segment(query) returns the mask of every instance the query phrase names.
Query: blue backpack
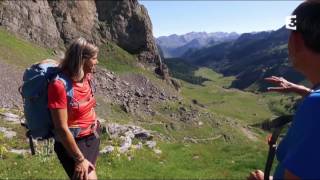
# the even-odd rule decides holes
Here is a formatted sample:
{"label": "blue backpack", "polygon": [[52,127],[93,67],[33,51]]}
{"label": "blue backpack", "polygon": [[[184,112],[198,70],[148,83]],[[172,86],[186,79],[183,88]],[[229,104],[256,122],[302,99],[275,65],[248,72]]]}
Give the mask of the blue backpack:
{"label": "blue backpack", "polygon": [[24,113],[26,121],[24,125],[28,130],[27,135],[31,140],[31,138],[44,140],[50,138],[54,136],[53,131],[53,125],[50,111],[48,107],[48,86],[51,81],[56,80],[61,80],[65,86],[67,94],[68,102],[71,102],[73,95],[72,81],[62,73],[58,66],[57,62],[53,60],[45,60],[40,63],[32,65],[31,67],[25,70],[23,77],[23,85],[19,89],[23,99]]}

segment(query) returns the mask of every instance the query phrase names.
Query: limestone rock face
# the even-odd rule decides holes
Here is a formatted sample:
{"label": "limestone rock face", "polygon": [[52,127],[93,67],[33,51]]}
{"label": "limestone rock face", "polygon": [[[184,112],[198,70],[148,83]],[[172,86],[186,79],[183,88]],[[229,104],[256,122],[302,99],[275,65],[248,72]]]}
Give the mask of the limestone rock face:
{"label": "limestone rock face", "polygon": [[47,1],[29,1],[11,0],[6,1],[0,1],[0,26],[8,30],[9,31],[21,36],[24,38],[49,47],[57,47],[59,43],[60,39],[60,34],[58,30],[49,5]]}
{"label": "limestone rock face", "polygon": [[98,29],[99,29],[95,1],[91,1],[85,0],[87,1],[48,1],[49,4],[52,10],[52,14],[55,20],[57,28],[61,34],[61,37],[66,45],[70,43],[74,39],[81,36],[98,44],[101,42]]}
{"label": "limestone rock face", "polygon": [[0,26],[14,33],[43,46],[55,49],[58,48],[63,48],[71,42],[75,38],[81,36],[90,40],[99,45],[107,41],[114,41],[122,48],[131,53],[137,55],[142,62],[151,62],[159,65],[161,63],[158,57],[158,52],[152,32],[152,25],[149,16],[145,7],[139,4],[137,0],[114,1],[96,0],[77,1],[73,0],[59,0],[55,1],[47,0],[0,0]]}
{"label": "limestone rock face", "polygon": [[96,1],[97,7],[98,17],[100,21],[105,23],[106,28],[109,28],[112,40],[116,42],[119,46],[124,48],[129,52],[135,54],[139,54],[141,58],[149,61],[159,61],[157,56],[158,54],[157,50],[152,33],[152,24],[147,11],[146,8],[138,3],[137,0],[119,1],[108,1],[100,0]]}

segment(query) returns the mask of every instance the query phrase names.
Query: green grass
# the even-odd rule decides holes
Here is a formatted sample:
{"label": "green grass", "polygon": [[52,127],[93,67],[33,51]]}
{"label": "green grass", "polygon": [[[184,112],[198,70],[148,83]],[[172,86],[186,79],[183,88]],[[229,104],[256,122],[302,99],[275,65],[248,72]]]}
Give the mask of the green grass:
{"label": "green grass", "polygon": [[[124,163],[113,162],[113,166],[109,167],[103,166],[103,172],[106,174],[101,174],[100,177],[106,175],[111,178],[129,179],[127,178],[139,179],[145,178],[160,179],[232,179],[236,178],[240,179],[244,179],[252,169],[259,168],[263,168],[264,155],[265,151],[259,154],[253,153],[258,148],[255,146],[238,147],[237,145],[226,145],[220,142],[205,145],[201,144],[160,144],[160,148],[163,152],[160,156],[156,155],[148,151],[141,151],[136,153],[133,161],[129,161],[123,158]],[[108,157],[102,157],[99,162],[104,161],[108,161]],[[239,153],[245,150],[248,152],[247,154]],[[235,152],[233,148],[237,148],[239,151]]]}
{"label": "green grass", "polygon": [[98,105],[96,108],[96,113],[97,111],[98,116],[104,119],[108,122],[112,122],[124,124],[125,123],[131,122],[133,121],[133,117],[129,114],[125,113],[122,109],[120,105],[107,102],[106,102],[104,98],[100,96],[96,96],[96,98]]}
{"label": "green grass", "polygon": [[[11,139],[4,138],[2,133],[0,133],[0,136],[3,138],[0,138],[0,145],[3,145],[7,147],[18,149],[24,149],[28,148],[28,145],[26,139],[25,132],[26,134],[26,129],[19,124],[14,124],[5,120],[0,116],[0,127],[4,127],[8,129],[9,130],[14,131],[16,132],[16,136]],[[9,111],[6,109],[4,109],[0,108],[0,112],[3,113],[10,112],[14,112],[18,114],[19,114],[17,110],[13,110]]]}
{"label": "green grass", "polygon": [[42,161],[38,156],[33,156],[29,155],[25,156],[8,153],[5,159],[0,160],[0,165],[2,169],[0,172],[0,178],[3,179],[67,179],[67,176],[55,155],[50,158],[46,161]]}
{"label": "green grass", "polygon": [[[97,163],[97,171],[99,179],[144,179],[148,178],[153,179],[233,179],[244,179],[252,169],[263,169],[266,152],[260,150],[262,145],[255,145],[227,144],[218,141],[211,144],[194,144],[160,143],[159,146],[162,151],[162,155],[157,155],[146,148],[132,153],[133,157],[131,161],[126,157],[122,155],[118,157],[114,155],[110,156],[105,155],[101,155]],[[25,156],[9,154],[5,159],[0,161],[0,165],[3,171],[0,171],[0,178],[3,179],[65,179],[66,176],[55,155],[51,158],[44,162],[36,156]]]}
{"label": "green grass", "polygon": [[[156,124],[145,127],[148,129],[157,130],[157,131],[174,139],[181,142],[184,137],[190,137],[199,139],[211,137],[215,137],[219,135],[227,133],[221,130],[221,127],[216,125],[216,123],[223,124],[221,118],[217,117],[211,117],[211,118],[206,115],[206,111],[192,105],[192,110],[188,108],[186,104],[180,105],[176,102],[168,102],[164,103],[159,103],[155,108],[159,110],[159,114],[152,118],[157,122],[161,122],[161,124]],[[186,122],[180,121],[180,117],[178,111],[179,107],[186,107],[186,113],[190,113],[193,109],[194,110],[198,111],[199,117],[196,117],[194,121]],[[170,117],[171,114],[175,114],[175,118]],[[201,121],[203,125],[198,125],[199,121]],[[228,127],[231,128],[233,127]]]}
{"label": "green grass", "polygon": [[44,48],[17,37],[9,33],[5,30],[1,28],[0,29],[0,60],[10,64],[16,65],[16,66],[24,68],[29,66],[34,63],[44,59],[51,58],[53,57],[52,52],[52,50]]}
{"label": "green grass", "polygon": [[112,71],[117,73],[132,72],[141,72],[141,68],[139,68],[137,62],[137,58],[119,47],[115,44],[111,42],[109,42],[99,47],[100,48],[99,57],[99,65]]}
{"label": "green grass", "polygon": [[232,76],[228,77],[225,77],[221,74],[217,73],[211,69],[207,68],[201,68],[194,72],[195,76],[199,76],[211,80],[204,83],[207,85],[213,84],[215,85],[219,85],[221,87],[229,87],[231,84],[233,80],[235,80],[236,79]]}
{"label": "green grass", "polygon": [[273,111],[275,115],[279,116],[283,115],[292,114],[294,113],[294,109],[295,103],[299,101],[301,98],[302,97],[295,94],[288,94],[270,93],[263,93],[262,96],[264,98],[267,100],[268,100],[268,105],[269,109]]}
{"label": "green grass", "polygon": [[[19,125],[6,124],[1,122],[0,125],[1,127],[5,127],[9,129],[10,130],[17,132],[17,136],[16,136],[11,139],[4,138],[0,138],[0,144],[4,145],[7,147],[18,149],[26,149],[30,146],[29,145],[26,138],[25,133],[26,132],[24,128]],[[0,134],[1,136],[1,132]]]}
{"label": "green grass", "polygon": [[237,119],[248,124],[262,121],[269,118],[273,116],[273,112],[269,109],[267,101],[261,96],[250,92],[246,92],[235,89],[226,89],[221,86],[228,86],[231,82],[233,78],[231,77],[226,78],[226,79],[209,69],[205,68],[206,69],[201,69],[195,72],[198,75],[202,75],[211,80],[203,83],[204,86],[193,85],[188,83],[183,83],[182,93],[184,97],[188,100],[196,99],[200,103],[204,105],[209,110],[214,113]]}
{"label": "green grass", "polygon": [[194,73],[198,68],[197,66],[187,63],[187,61],[183,59],[179,58],[165,58],[163,59],[164,63],[168,66],[170,76],[174,77],[175,78],[180,79],[193,84],[202,84],[203,82],[209,80],[207,79],[199,76],[195,76]]}

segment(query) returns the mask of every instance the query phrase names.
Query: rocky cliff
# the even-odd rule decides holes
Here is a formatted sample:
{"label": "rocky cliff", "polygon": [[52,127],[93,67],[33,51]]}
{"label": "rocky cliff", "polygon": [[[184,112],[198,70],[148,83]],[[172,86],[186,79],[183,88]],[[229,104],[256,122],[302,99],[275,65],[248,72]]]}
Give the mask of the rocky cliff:
{"label": "rocky cliff", "polygon": [[52,1],[48,0],[0,0],[0,26],[26,39],[47,47],[55,49],[63,49],[73,39],[77,37],[82,36],[94,42],[99,45],[107,41],[114,41],[122,48],[131,53],[137,55],[141,61],[155,63],[159,63],[158,52],[152,34],[152,25],[149,17],[146,8],[138,3],[137,0],[116,1],[92,0],[81,1],[67,0]]}

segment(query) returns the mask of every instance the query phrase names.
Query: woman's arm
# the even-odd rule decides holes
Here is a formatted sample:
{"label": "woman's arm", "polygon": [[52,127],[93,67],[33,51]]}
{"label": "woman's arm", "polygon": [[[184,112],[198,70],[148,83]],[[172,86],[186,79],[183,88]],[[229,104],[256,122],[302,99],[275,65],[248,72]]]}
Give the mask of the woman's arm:
{"label": "woman's arm", "polygon": [[65,109],[51,109],[51,113],[55,130],[56,134],[61,142],[68,152],[76,161],[78,160],[82,160],[85,158],[84,157],[81,152],[76,143],[73,136],[68,127],[67,122],[67,110]]}
{"label": "woman's arm", "polygon": [[93,170],[96,168],[87,160],[85,158],[78,147],[71,132],[70,131],[67,124],[67,110],[65,109],[51,109],[51,113],[56,134],[63,145],[70,155],[74,158],[75,162],[75,170],[74,174],[73,179],[78,179],[82,180],[83,179],[87,180],[88,178],[89,169],[91,168]]}

